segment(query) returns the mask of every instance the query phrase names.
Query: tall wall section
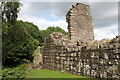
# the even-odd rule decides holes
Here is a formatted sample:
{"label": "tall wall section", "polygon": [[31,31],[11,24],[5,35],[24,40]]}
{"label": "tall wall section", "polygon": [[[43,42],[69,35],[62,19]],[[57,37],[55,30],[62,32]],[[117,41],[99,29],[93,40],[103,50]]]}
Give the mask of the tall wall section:
{"label": "tall wall section", "polygon": [[72,42],[77,43],[75,42],[84,43],[92,43],[94,39],[94,36],[92,24],[92,16],[90,14],[90,7],[87,5],[79,3],[78,3],[72,7],[68,12],[66,16],[66,19],[68,23],[68,26],[69,36]]}

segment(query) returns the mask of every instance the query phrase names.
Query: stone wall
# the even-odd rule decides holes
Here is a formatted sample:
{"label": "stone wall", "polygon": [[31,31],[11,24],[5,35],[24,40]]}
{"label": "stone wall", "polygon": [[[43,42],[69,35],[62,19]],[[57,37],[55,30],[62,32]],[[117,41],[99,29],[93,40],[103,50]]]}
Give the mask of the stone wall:
{"label": "stone wall", "polygon": [[[87,22],[87,17],[85,20],[86,23],[78,23],[82,26],[76,26],[70,27],[71,22],[68,21],[73,21],[73,23],[77,23],[76,22],[75,20],[71,20],[70,16],[67,15],[67,21],[69,25],[68,26],[70,36],[69,37],[62,34],[63,33],[55,32],[51,34],[47,37],[44,45],[42,49],[41,47],[41,51],[43,58],[43,63],[42,67],[46,69],[55,70],[64,70],[70,72],[70,73],[82,76],[88,76],[96,78],[115,78],[119,79],[120,78],[120,74],[118,66],[120,63],[120,41],[120,36],[118,36],[115,38],[114,38],[111,40],[104,39],[100,41],[95,41],[94,39],[93,32],[91,24],[91,20],[90,19],[90,23]],[[72,9],[80,7],[80,12],[79,12],[80,14],[83,10],[81,12],[81,8],[84,8],[85,8],[85,12],[87,7],[88,9],[89,7],[89,6],[82,4],[76,4]],[[87,13],[89,14],[88,11],[83,14],[83,15]],[[89,16],[88,17],[91,19],[91,17]],[[87,27],[85,26],[86,24],[87,26]],[[77,17],[76,15],[75,17]],[[84,15],[83,17],[85,17]],[[78,19],[77,21],[79,21]],[[78,31],[77,29],[78,27]],[[75,11],[76,13],[76,10]],[[69,15],[69,12],[68,13]],[[88,28],[90,29],[87,29]],[[89,31],[91,32],[88,32]],[[80,34],[77,34],[78,33]],[[87,35],[84,35],[85,34]],[[75,38],[77,39],[74,39]]]}
{"label": "stone wall", "polygon": [[87,5],[79,3],[78,3],[72,7],[68,12],[66,16],[66,19],[68,23],[68,29],[70,38],[72,42],[77,43],[75,42],[84,43],[90,43],[94,40],[94,36],[92,24],[92,16],[90,16],[90,7]]}
{"label": "stone wall", "polygon": [[[107,42],[103,44],[100,44],[98,45],[95,43],[90,46],[87,45],[86,46],[78,46],[76,47],[76,46],[72,46],[70,47],[68,46],[66,47],[66,46],[61,46],[61,44],[58,43],[57,45],[56,43],[53,42],[60,38],[60,35],[57,34],[61,34],[61,33],[56,33],[57,35],[55,35],[55,33],[52,34],[50,35],[52,37],[46,40],[47,42],[46,42],[47,44],[42,49],[41,51],[43,53],[42,55],[43,55],[43,68],[50,69],[50,70],[65,70],[73,74],[76,74],[81,76],[90,76],[90,77],[95,77],[95,78],[119,78],[120,77],[120,73],[118,72],[118,64],[120,64],[120,51],[117,50],[120,49],[120,45],[118,44],[119,43],[119,39],[118,38],[116,38],[110,41],[110,42]],[[57,36],[58,35],[59,37],[53,37],[53,36]],[[53,41],[51,40],[54,39]],[[62,36],[61,37],[62,38]]]}

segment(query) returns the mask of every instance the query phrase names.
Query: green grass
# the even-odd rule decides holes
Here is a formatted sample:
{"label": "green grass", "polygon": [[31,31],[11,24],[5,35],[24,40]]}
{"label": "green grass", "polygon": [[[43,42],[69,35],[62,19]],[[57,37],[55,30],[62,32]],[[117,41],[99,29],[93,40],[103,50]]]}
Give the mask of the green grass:
{"label": "green grass", "polygon": [[[66,72],[62,73],[58,71],[44,70],[30,70],[32,71],[27,71],[27,75],[26,78],[80,78],[82,78],[78,80],[87,80],[85,79],[90,80],[94,80],[87,77],[74,75]],[[62,80],[63,80],[64,79],[62,79]]]}

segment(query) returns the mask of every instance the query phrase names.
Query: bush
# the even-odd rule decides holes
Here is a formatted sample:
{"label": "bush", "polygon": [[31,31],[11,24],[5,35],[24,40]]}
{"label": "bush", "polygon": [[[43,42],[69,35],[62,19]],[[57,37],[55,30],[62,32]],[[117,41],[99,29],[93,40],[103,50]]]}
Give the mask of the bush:
{"label": "bush", "polygon": [[25,72],[25,66],[27,65],[24,64],[22,65],[20,65],[16,67],[10,68],[4,68],[2,72],[3,76],[2,77],[3,80],[5,80],[9,78],[10,80],[10,78],[21,79],[25,78],[26,73]]}

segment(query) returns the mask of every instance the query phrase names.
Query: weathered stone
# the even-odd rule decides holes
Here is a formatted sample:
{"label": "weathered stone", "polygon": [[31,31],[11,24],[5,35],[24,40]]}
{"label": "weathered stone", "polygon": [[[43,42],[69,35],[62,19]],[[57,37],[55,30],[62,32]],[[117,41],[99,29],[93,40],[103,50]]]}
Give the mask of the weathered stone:
{"label": "weathered stone", "polygon": [[71,73],[76,74],[87,76],[95,77],[100,78],[112,78],[110,77],[119,78],[120,76],[118,70],[117,65],[120,64],[120,43],[119,45],[120,40],[120,36],[118,36],[112,40],[104,39],[100,41],[94,41],[93,30],[91,23],[92,23],[92,19],[90,15],[90,13],[89,6],[84,4],[79,3],[75,5],[70,10],[66,16],[68,24],[69,37],[66,36],[61,33],[57,32],[55,32],[49,35],[45,42],[44,46],[41,50],[41,51],[43,58],[43,66],[41,67],[46,68],[52,70],[66,70]]}
{"label": "weathered stone", "polygon": [[40,46],[38,46],[33,55],[34,57],[33,64],[33,68],[36,69],[41,69],[42,67],[42,56],[40,52]]}
{"label": "weathered stone", "polygon": [[[71,41],[75,42],[73,43],[78,43],[76,42],[81,43],[91,43],[94,39],[94,37],[93,28],[91,24],[92,24],[92,19],[90,15],[90,10],[89,12],[90,9],[88,5],[86,5],[79,3],[81,4],[75,5],[70,9],[70,10],[66,16],[66,17],[68,24],[68,30],[70,34],[69,34]],[[74,12],[75,10],[75,14]]]}
{"label": "weathered stone", "polygon": [[108,59],[108,55],[106,54],[104,54],[104,58],[107,59]]}

